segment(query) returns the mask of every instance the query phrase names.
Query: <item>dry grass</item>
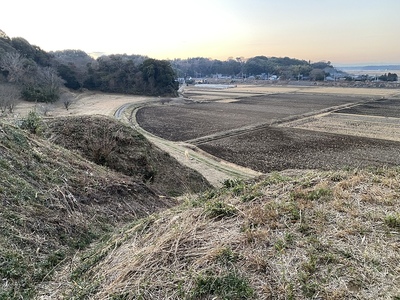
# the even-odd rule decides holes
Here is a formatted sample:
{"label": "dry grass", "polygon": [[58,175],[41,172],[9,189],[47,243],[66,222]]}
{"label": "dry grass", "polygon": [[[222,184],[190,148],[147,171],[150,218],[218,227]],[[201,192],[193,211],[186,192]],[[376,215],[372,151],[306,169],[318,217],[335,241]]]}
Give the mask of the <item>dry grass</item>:
{"label": "dry grass", "polygon": [[173,158],[165,152],[154,146],[139,133],[127,125],[112,118],[97,115],[93,116],[62,117],[46,120],[45,134],[54,143],[70,150],[76,151],[89,160],[98,164],[106,166],[113,170],[144,182],[151,188],[164,195],[177,196],[187,193],[197,193],[207,189],[211,186],[200,174],[193,170],[180,164]]}
{"label": "dry grass", "polygon": [[[57,268],[65,263],[77,251],[87,247],[93,241],[112,231],[114,227],[131,221],[175,204],[175,200],[166,197],[162,198],[139,180],[120,174],[90,162],[77,154],[55,145],[37,136],[10,125],[0,122],[0,280],[0,299],[31,299],[35,297],[37,285],[51,279]],[[35,124],[37,130],[43,124]]]}
{"label": "dry grass", "polygon": [[[290,173],[277,173],[246,184],[240,181],[228,181],[221,190],[213,190],[196,198],[188,197],[179,207],[145,219],[123,230],[96,248],[77,264],[79,273],[69,290],[70,295],[80,295],[92,299],[326,299],[398,299],[400,295],[400,254],[399,249],[400,227],[400,169],[379,169],[330,172],[298,171]],[[89,261],[97,262],[85,268],[78,267]]]}
{"label": "dry grass", "polygon": [[396,141],[400,141],[400,120],[396,118],[374,116],[356,115],[336,113],[332,114],[325,114],[302,119],[282,124],[281,126],[326,132],[338,134],[367,137],[369,138],[389,140]]}
{"label": "dry grass", "polygon": [[398,94],[397,89],[373,88],[358,88],[342,86],[320,86],[286,85],[283,83],[276,84],[266,83],[261,81],[256,84],[243,84],[239,83],[236,88],[222,89],[206,89],[202,87],[189,86],[184,88],[185,95],[193,99],[213,100],[217,99],[226,98],[248,97],[253,95],[262,94],[294,93],[301,92],[299,93],[332,95],[348,95],[352,97],[357,96],[380,97],[390,97]]}

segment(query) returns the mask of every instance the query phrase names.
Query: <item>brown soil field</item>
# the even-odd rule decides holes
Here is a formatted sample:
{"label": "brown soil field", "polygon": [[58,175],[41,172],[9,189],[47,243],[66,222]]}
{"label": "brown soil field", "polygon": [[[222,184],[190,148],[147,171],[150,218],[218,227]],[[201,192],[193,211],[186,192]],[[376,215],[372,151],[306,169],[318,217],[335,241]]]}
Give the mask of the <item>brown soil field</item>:
{"label": "brown soil field", "polygon": [[226,161],[261,172],[268,172],[289,169],[332,169],[400,165],[400,119],[395,118],[399,115],[400,102],[397,96],[398,90],[389,89],[322,87],[260,87],[242,86],[236,88],[219,91],[213,91],[194,89],[189,90],[192,100],[185,103],[143,107],[137,112],[137,121],[141,127],[154,135],[173,141],[184,141],[197,145],[200,149]]}
{"label": "brown soil field", "polygon": [[203,150],[225,160],[262,172],[280,171],[287,169],[321,169],[325,170],[377,166],[394,166],[400,164],[400,142],[389,141],[344,135],[289,128],[271,127],[240,135],[212,141],[198,146]]}
{"label": "brown soil field", "polygon": [[[133,104],[137,107],[147,105],[157,105],[143,107],[137,114],[140,126],[156,136],[162,137],[171,141],[190,141],[228,163],[234,163],[261,171],[290,168],[323,168],[347,166],[388,165],[398,164],[399,145],[385,140],[400,141],[399,101],[399,89],[326,86],[258,85],[242,84],[236,87],[222,90],[198,88],[190,86],[184,87],[183,98],[167,101],[162,105],[162,99],[124,95],[115,95],[89,92],[74,95],[75,100],[68,111],[59,103],[52,104],[48,115],[56,117],[61,116],[88,115],[99,114],[112,116],[119,107]],[[172,153],[184,164],[196,167],[206,177],[215,166],[210,169],[201,167],[203,159],[194,159],[195,155],[201,155],[186,146],[182,148],[176,143],[165,147],[165,151],[173,152],[179,147],[179,154]],[[20,118],[36,107],[34,103],[22,102],[17,105],[14,117]],[[218,173],[212,181],[219,182],[226,176]],[[183,154],[185,147],[190,152],[190,160]],[[381,139],[376,141],[364,137]],[[210,138],[200,139],[205,136]]]}
{"label": "brown soil field", "polygon": [[344,109],[337,111],[340,113],[363,115],[380,116],[385,117],[400,118],[400,99],[382,99],[382,100],[371,102],[373,103],[367,103],[349,108]]}
{"label": "brown soil field", "polygon": [[264,124],[272,124],[283,120],[286,118],[300,117],[305,114],[316,113],[334,107],[345,105],[354,104],[361,101],[366,101],[366,97],[342,95],[334,95],[294,93],[281,93],[277,94],[252,96],[243,96],[235,101],[226,103],[210,101],[202,103],[192,102],[187,104],[156,106],[145,107],[139,110],[137,114],[137,120],[140,126],[149,132],[166,139],[174,141],[182,141],[194,139],[220,132],[227,131],[248,126]]}

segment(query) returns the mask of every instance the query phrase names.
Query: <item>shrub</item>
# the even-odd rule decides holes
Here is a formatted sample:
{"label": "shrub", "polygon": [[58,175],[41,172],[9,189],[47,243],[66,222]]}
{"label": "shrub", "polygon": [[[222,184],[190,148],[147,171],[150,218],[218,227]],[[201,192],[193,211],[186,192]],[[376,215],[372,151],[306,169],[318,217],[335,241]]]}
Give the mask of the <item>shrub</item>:
{"label": "shrub", "polygon": [[22,129],[27,130],[31,133],[34,134],[39,134],[41,133],[43,128],[43,124],[41,118],[36,112],[32,111],[31,110],[28,114],[27,118],[22,120],[21,127]]}
{"label": "shrub", "polygon": [[42,102],[49,103],[57,101],[59,98],[59,91],[57,90],[50,89],[45,87],[28,85],[23,88],[21,94],[24,99],[28,101],[37,102]]}

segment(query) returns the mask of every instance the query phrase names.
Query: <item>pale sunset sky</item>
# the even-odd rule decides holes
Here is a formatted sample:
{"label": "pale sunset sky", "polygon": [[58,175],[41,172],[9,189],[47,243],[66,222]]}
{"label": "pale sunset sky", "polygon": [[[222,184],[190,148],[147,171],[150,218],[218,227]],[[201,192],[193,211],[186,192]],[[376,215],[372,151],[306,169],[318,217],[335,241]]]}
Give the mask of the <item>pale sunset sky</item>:
{"label": "pale sunset sky", "polygon": [[9,37],[22,37],[46,51],[78,49],[88,52],[104,52],[108,54],[140,54],[159,59],[202,57],[224,60],[239,57],[249,58],[259,55],[296,58],[314,61],[331,61],[333,65],[360,64],[400,64],[400,43],[399,26],[400,0],[201,0],[197,1],[169,0],[126,1],[120,0],[107,1],[77,0],[62,1],[52,0],[12,0],[0,4],[0,27]]}

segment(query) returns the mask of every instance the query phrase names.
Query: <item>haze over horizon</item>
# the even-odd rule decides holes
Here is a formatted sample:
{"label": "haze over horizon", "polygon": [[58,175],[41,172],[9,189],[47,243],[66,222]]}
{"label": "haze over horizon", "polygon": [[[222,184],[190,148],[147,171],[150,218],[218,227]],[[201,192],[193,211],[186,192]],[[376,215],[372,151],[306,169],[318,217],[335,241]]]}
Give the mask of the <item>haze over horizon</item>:
{"label": "haze over horizon", "polygon": [[314,61],[331,61],[333,65],[347,65],[400,64],[400,43],[396,31],[398,27],[397,15],[400,10],[400,0],[363,0],[365,1],[347,0],[325,1],[313,0],[284,0],[280,1],[272,0],[222,0],[184,1],[180,0],[160,1],[142,1],[135,3],[121,0],[107,1],[83,1],[71,0],[55,6],[54,1],[44,0],[31,1],[25,0],[15,0],[1,4],[2,15],[0,27],[9,37],[22,37],[46,51],[53,51],[71,49],[79,49],[88,53],[99,52],[110,54],[138,54],[160,59],[167,59],[197,57],[206,57],[223,60],[239,57],[249,58],[259,55],[295,58]]}

